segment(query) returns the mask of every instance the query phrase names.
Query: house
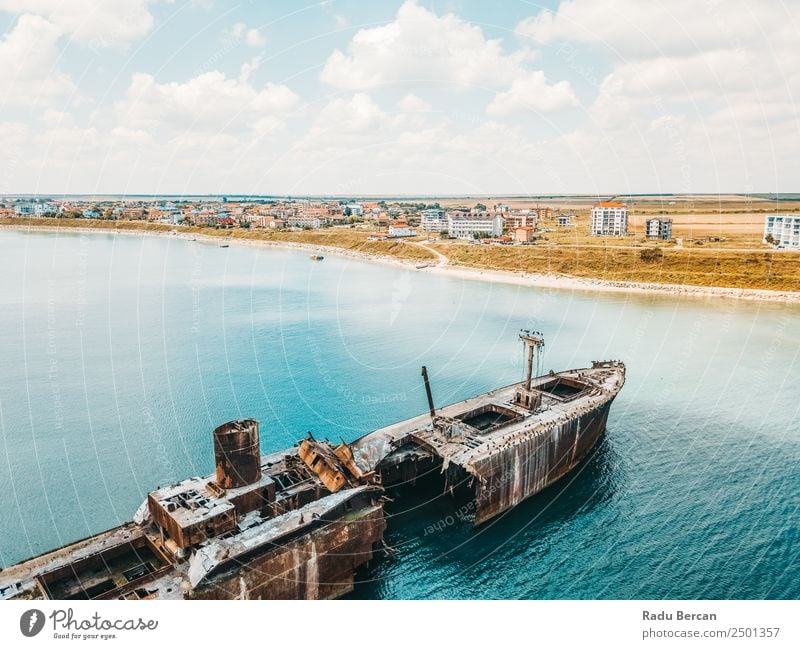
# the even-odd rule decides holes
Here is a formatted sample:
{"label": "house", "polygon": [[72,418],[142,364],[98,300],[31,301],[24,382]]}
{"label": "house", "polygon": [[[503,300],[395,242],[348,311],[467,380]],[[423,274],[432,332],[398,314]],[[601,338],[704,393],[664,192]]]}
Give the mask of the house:
{"label": "house", "polygon": [[416,236],[416,230],[410,226],[405,220],[398,220],[389,225],[388,233],[390,237],[394,238],[399,237],[407,237]]}
{"label": "house", "polygon": [[646,237],[649,239],[659,239],[666,240],[672,238],[672,228],[673,220],[666,218],[653,218],[646,221]]}
{"label": "house", "polygon": [[261,216],[258,220],[253,222],[253,226],[263,228],[276,229],[276,230],[285,228],[285,223],[283,219],[276,218],[271,216]]}
{"label": "house", "polygon": [[572,221],[573,215],[559,215],[557,218],[557,227],[568,227],[573,225]]}
{"label": "house", "polygon": [[513,241],[516,243],[528,243],[533,240],[534,228],[530,226],[522,226],[514,229],[513,234]]}
{"label": "house", "polygon": [[591,209],[591,234],[601,236],[625,236],[627,233],[628,219],[628,212],[626,206],[619,202],[613,201],[599,202]]}

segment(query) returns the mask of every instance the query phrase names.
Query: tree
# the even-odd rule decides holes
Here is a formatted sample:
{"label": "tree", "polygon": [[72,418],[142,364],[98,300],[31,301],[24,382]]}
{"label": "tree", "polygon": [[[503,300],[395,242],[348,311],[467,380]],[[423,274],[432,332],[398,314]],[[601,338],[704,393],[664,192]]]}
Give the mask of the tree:
{"label": "tree", "polygon": [[474,208],[478,211],[486,211],[487,208],[486,205],[485,205],[481,203],[477,203]]}
{"label": "tree", "polygon": [[653,263],[658,262],[663,260],[663,251],[659,248],[648,247],[650,248],[644,248],[640,250],[640,258],[643,262],[648,263]]}
{"label": "tree", "polygon": [[768,233],[765,238],[766,242],[771,245],[775,245],[776,242],[772,234],[773,233]]}
{"label": "tree", "polygon": [[345,217],[349,217],[352,215],[352,211],[350,207],[345,207],[344,211],[343,213]]}

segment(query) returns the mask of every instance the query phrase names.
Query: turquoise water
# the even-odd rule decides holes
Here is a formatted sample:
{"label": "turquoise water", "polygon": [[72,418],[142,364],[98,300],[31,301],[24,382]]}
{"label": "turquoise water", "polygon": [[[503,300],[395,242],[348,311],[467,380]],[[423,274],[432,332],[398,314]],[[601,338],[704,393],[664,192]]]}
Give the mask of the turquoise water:
{"label": "turquoise water", "polygon": [[375,563],[360,576],[357,598],[800,598],[798,511],[800,500],[800,310],[771,304],[532,289],[461,280],[330,256],[312,263],[305,252],[229,247],[162,237],[0,232],[0,246],[0,565],[6,565],[128,520],[151,488],[213,471],[211,428],[229,419],[249,415],[261,421],[263,451],[285,448],[310,430],[319,437],[348,439],[427,409],[418,367],[428,365],[437,403],[455,401],[522,377],[522,349],[515,336],[521,327],[540,328],[547,338],[546,368],[587,366],[593,359],[619,358],[628,364],[628,382],[612,408],[607,437],[581,470],[504,516],[476,530],[455,514],[451,500],[439,497],[408,512],[394,509],[387,538],[397,558]]}

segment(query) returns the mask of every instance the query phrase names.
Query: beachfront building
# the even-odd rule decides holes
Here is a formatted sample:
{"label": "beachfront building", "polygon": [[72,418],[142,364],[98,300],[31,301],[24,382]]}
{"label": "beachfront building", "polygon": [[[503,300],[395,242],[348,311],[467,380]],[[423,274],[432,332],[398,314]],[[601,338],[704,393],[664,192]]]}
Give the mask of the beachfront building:
{"label": "beachfront building", "polygon": [[389,237],[395,238],[400,237],[409,237],[416,236],[416,230],[403,220],[399,220],[389,225],[388,231]]}
{"label": "beachfront building", "polygon": [[294,227],[306,229],[318,229],[321,227],[322,223],[319,218],[311,216],[306,216],[302,214],[296,214],[287,218],[285,222],[288,227]]}
{"label": "beachfront building", "polygon": [[420,224],[422,229],[426,232],[442,232],[448,230],[447,218],[446,220],[444,210],[440,209],[431,208],[429,209],[425,209],[420,212]]}
{"label": "beachfront building", "polygon": [[651,239],[656,239],[667,240],[672,238],[672,219],[664,218],[654,218],[646,220],[646,238]]}
{"label": "beachfront building", "polygon": [[14,207],[15,214],[19,216],[35,216],[39,217],[48,214],[54,214],[58,212],[58,207],[56,204],[49,202],[40,202],[26,202],[16,203]]}
{"label": "beachfront building", "polygon": [[471,213],[455,211],[448,215],[448,235],[452,238],[465,239],[469,240],[484,237],[496,237],[502,235],[504,223],[503,218],[500,214],[494,214],[487,212]]}
{"label": "beachfront building", "polygon": [[621,203],[614,201],[597,203],[591,210],[591,234],[601,236],[623,236],[627,235],[628,217],[627,208]]}
{"label": "beachfront building", "polygon": [[789,248],[796,249],[800,248],[800,216],[796,215],[787,215],[773,214],[765,217],[764,236],[763,242],[772,244],[780,248]]}

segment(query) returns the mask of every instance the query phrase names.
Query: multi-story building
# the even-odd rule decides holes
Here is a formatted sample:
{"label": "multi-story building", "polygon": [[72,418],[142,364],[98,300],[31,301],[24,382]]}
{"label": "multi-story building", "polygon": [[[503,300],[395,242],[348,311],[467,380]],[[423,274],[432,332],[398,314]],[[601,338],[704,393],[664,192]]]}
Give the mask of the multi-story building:
{"label": "multi-story building", "polygon": [[776,246],[782,248],[800,248],[800,215],[788,215],[774,214],[765,217],[764,238],[764,243],[772,243]]}
{"label": "multi-story building", "polygon": [[431,208],[420,211],[420,224],[422,229],[427,232],[442,232],[448,229],[447,219],[446,219],[444,210],[440,209]]}
{"label": "multi-story building", "polygon": [[350,203],[345,206],[343,210],[346,214],[349,209],[349,216],[359,217],[363,216],[364,212],[364,206],[358,203]]}
{"label": "multi-story building", "polygon": [[144,207],[134,207],[122,206],[114,209],[113,212],[118,218],[126,220],[141,220],[146,218]]}
{"label": "multi-story building", "polygon": [[315,217],[309,217],[302,215],[293,215],[286,218],[285,222],[288,227],[297,227],[307,229],[319,229],[322,224],[320,219]]}
{"label": "multi-story building", "polygon": [[628,219],[627,208],[621,203],[613,201],[597,203],[591,210],[591,234],[605,236],[623,236],[627,234]]}
{"label": "multi-story building", "polygon": [[14,207],[15,214],[21,216],[42,216],[45,214],[54,213],[58,212],[58,206],[53,203],[47,202],[26,202],[22,203],[16,203]]}
{"label": "multi-story building", "polygon": [[535,227],[537,223],[537,215],[530,211],[527,210],[523,211],[516,211],[507,213],[503,215],[505,220],[505,226],[508,231],[513,233],[516,229],[524,227]]}
{"label": "multi-story building", "polygon": [[493,214],[488,212],[472,213],[467,213],[459,211],[453,211],[448,216],[448,235],[453,238],[466,239],[474,239],[483,236],[490,236],[495,237],[502,235],[504,222],[503,218],[499,213]]}
{"label": "multi-story building", "polygon": [[551,218],[553,214],[552,208],[548,207],[534,207],[536,208],[531,208],[531,212],[540,219]]}
{"label": "multi-story building", "polygon": [[646,220],[646,237],[649,239],[672,239],[672,228],[673,220],[665,218],[654,218]]}
{"label": "multi-story building", "polygon": [[572,215],[559,215],[557,218],[557,227],[568,227],[572,225]]}

